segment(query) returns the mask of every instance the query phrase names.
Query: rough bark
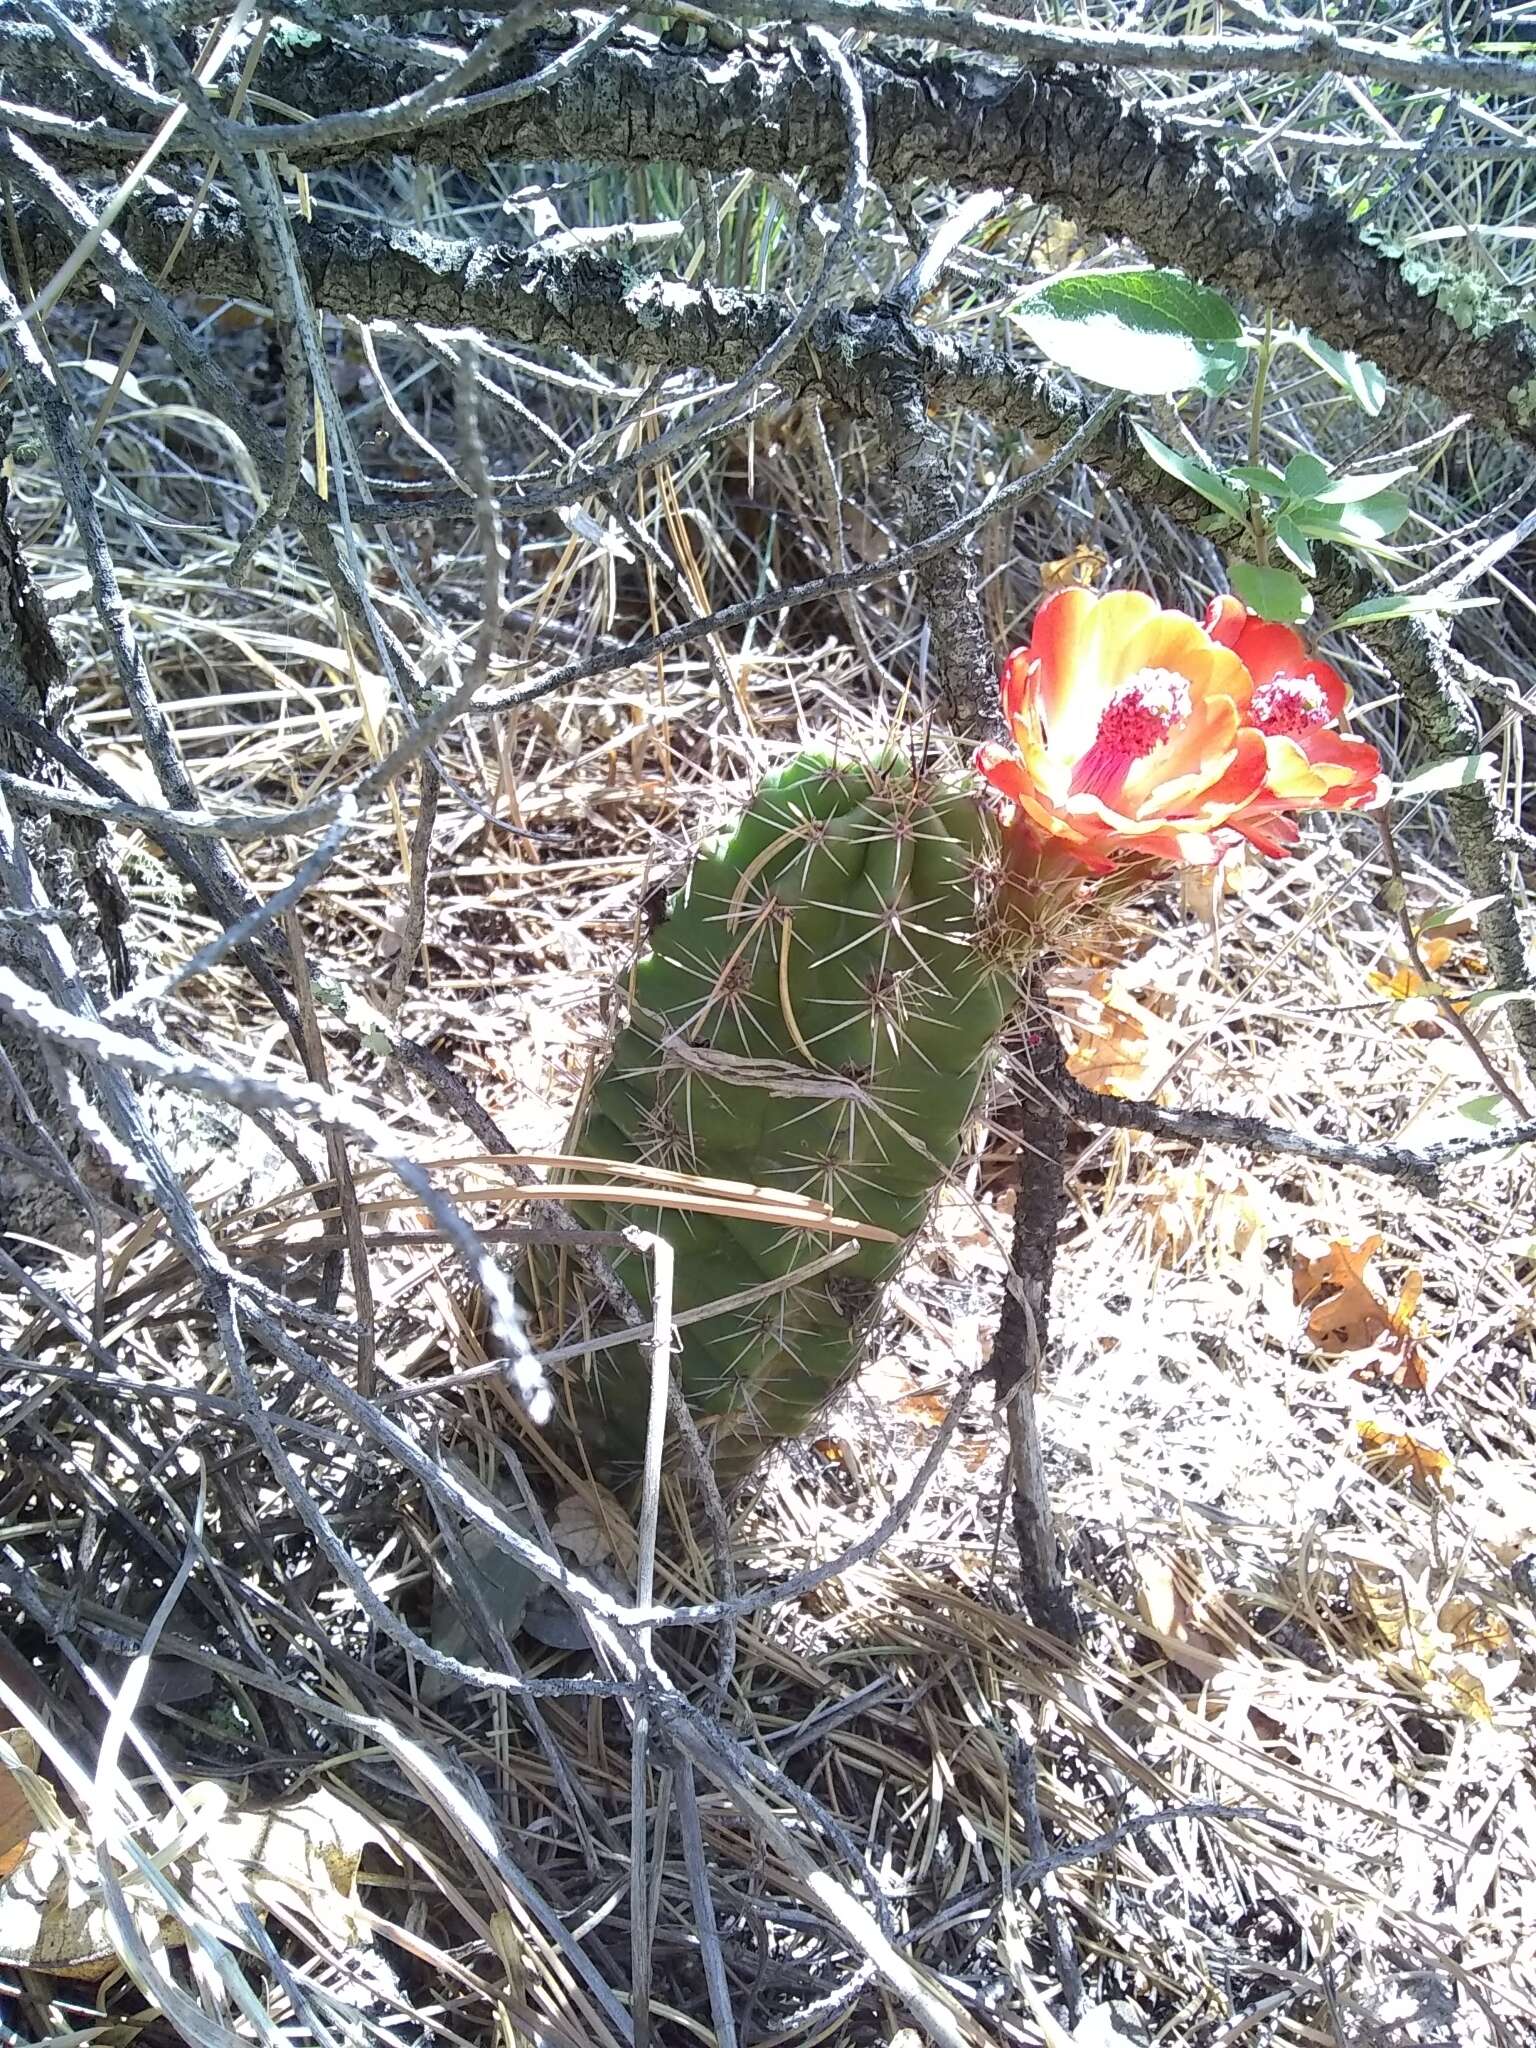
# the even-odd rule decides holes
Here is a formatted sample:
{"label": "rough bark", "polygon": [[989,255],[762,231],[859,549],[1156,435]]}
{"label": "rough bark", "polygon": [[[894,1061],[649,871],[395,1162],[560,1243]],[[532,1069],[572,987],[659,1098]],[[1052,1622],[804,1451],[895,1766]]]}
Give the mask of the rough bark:
{"label": "rough bark", "polygon": [[1023,1117],[1015,1174],[1014,1223],[1009,1269],[991,1362],[998,1397],[1007,1401],[1013,1477],[1013,1518],[1026,1602],[1035,1621],[1066,1643],[1080,1641],[1083,1627],[1069,1591],[1055,1529],[1035,1401],[1049,1353],[1049,1326],[1057,1242],[1064,1207],[1067,1123],[1062,1100],[1064,1057],[1057,1029],[1042,998],[1043,970],[1036,972],[1025,992],[1026,1051],[1018,1069]]}
{"label": "rough bark", "polygon": [[[739,374],[766,351],[791,317],[785,303],[770,296],[646,276],[613,259],[591,254],[553,256],[513,246],[445,238],[414,229],[294,219],[293,238],[315,304],[334,313],[474,329],[525,346],[565,347],[604,361]],[[931,409],[976,412],[1050,450],[1082,426],[1085,413],[1042,374],[994,349],[925,329],[888,306],[825,312],[773,376],[788,397],[815,389],[849,410],[866,411],[902,382],[917,380]],[[191,223],[188,203],[163,196],[131,202],[113,226],[145,270],[155,274],[187,232],[176,274],[202,292],[263,301],[255,252],[236,209],[210,196]],[[1134,488],[1138,501],[1192,524],[1212,518],[1209,505],[1148,461],[1127,425],[1115,419],[1094,444],[1093,464],[1111,486]],[[38,276],[62,263],[73,238],[28,201],[14,209],[20,243]],[[520,490],[516,510],[527,513],[570,497],[570,481]]]}
{"label": "rough bark", "polygon": [[[1453,407],[1536,447],[1536,330],[1481,280],[1381,246],[1330,203],[1299,201],[1270,173],[1225,162],[1214,149],[1120,95],[1101,74],[1064,67],[1025,71],[886,49],[855,60],[869,125],[871,176],[884,185],[1011,186],[1106,234],[1124,236],[1152,258],[1251,297],[1336,345],[1371,356],[1390,377],[1429,389]],[[310,168],[399,152],[476,173],[493,160],[683,164],[696,169],[804,170],[834,187],[846,161],[846,132],[830,76],[814,50],[686,51],[631,30],[562,79],[503,105],[380,140],[314,148],[297,127],[285,153]],[[425,82],[429,74],[334,45],[277,39],[258,70],[258,90],[306,115],[381,105]],[[118,107],[89,76],[24,69],[8,81],[8,93],[98,129],[67,152],[71,162],[118,162],[150,132],[143,117]],[[529,38],[480,89],[531,76],[566,48],[575,30]],[[186,129],[171,150],[198,145]]]}
{"label": "rough bark", "polygon": [[[930,632],[933,656],[948,723],[957,736],[972,742],[1003,736],[995,676],[996,662],[980,604],[975,547],[963,542],[928,559],[915,574]],[[904,497],[902,528],[905,539],[914,542],[951,524],[962,510],[949,468],[945,441],[928,420],[925,388],[914,378],[894,376],[875,402],[875,417],[886,459]]]}

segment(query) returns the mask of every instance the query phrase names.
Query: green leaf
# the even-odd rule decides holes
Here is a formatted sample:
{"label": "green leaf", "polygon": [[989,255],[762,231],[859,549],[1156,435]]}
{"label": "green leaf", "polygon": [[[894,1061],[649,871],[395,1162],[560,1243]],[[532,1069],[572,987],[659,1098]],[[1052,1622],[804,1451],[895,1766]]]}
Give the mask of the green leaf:
{"label": "green leaf", "polygon": [[[1383,534],[1394,530],[1398,521],[1396,505],[1383,506],[1379,514],[1368,508],[1381,504],[1379,498],[1362,505],[1335,507],[1312,503],[1295,505],[1291,509],[1296,522],[1308,536],[1389,561],[1404,560],[1400,552],[1383,546]],[[1381,494],[1388,499],[1398,499],[1398,493]],[[1407,500],[1399,500],[1405,517]]]}
{"label": "green leaf", "polygon": [[1420,936],[1426,935],[1451,922],[1458,922],[1464,918],[1478,918],[1485,910],[1504,899],[1495,894],[1465,901],[1432,912],[1425,916],[1419,926]]}
{"label": "green leaf", "polygon": [[1492,1127],[1497,1124],[1500,1112],[1504,1106],[1502,1098],[1494,1092],[1471,1097],[1456,1106],[1459,1114],[1480,1125]]}
{"label": "green leaf", "polygon": [[1329,466],[1317,457],[1301,451],[1290,459],[1284,473],[1284,485],[1293,496],[1303,499],[1326,499],[1327,489],[1333,480]]}
{"label": "green leaf", "polygon": [[1387,489],[1361,501],[1345,503],[1339,509],[1339,522],[1345,531],[1372,541],[1386,539],[1396,532],[1411,514],[1412,504],[1402,492]]}
{"label": "green leaf", "polygon": [[1246,512],[1246,500],[1243,494],[1214,469],[1196,459],[1179,453],[1160,440],[1139,422],[1132,421],[1133,428],[1145,451],[1157,465],[1234,519],[1242,519]]}
{"label": "green leaf", "polygon": [[1295,345],[1344,390],[1349,393],[1368,416],[1375,417],[1381,412],[1388,392],[1387,380],[1376,366],[1346,351],[1336,350],[1305,329],[1295,331],[1291,337]]}
{"label": "green leaf", "polygon": [[1497,988],[1481,991],[1459,1001],[1463,1012],[1491,1007],[1502,1007],[1514,1002],[1536,1002],[1536,985],[1513,988]]}
{"label": "green leaf", "polygon": [[1351,472],[1329,481],[1325,487],[1315,490],[1312,494],[1316,501],[1323,504],[1345,504],[1370,499],[1415,473],[1413,464],[1409,464],[1378,472]]}
{"label": "green leaf", "polygon": [[1471,786],[1478,781],[1486,763],[1491,764],[1491,756],[1469,755],[1449,759],[1424,770],[1393,789],[1393,796],[1396,801]]}
{"label": "green leaf", "polygon": [[1289,571],[1234,560],[1227,565],[1234,592],[1250,610],[1266,620],[1291,624],[1300,622],[1311,612],[1312,601],[1299,577]]}
{"label": "green leaf", "polygon": [[1087,380],[1140,395],[1164,395],[1195,387],[1217,394],[1231,386],[1243,368],[1242,326],[1235,312],[1220,295],[1173,272],[1149,268],[1111,273],[1068,273],[1032,288],[1014,308],[1013,317],[1045,355]]}
{"label": "green leaf", "polygon": [[1286,480],[1282,475],[1266,464],[1236,466],[1226,471],[1227,475],[1264,494],[1282,497],[1286,491]]}
{"label": "green leaf", "polygon": [[1496,602],[1491,596],[1456,599],[1441,597],[1432,591],[1424,593],[1390,593],[1364,600],[1349,609],[1334,621],[1337,629],[1380,622],[1402,617],[1463,610],[1486,606]]}
{"label": "green leaf", "polygon": [[1275,538],[1281,549],[1297,568],[1308,574],[1314,573],[1315,565],[1313,554],[1305,535],[1290,515],[1281,513],[1274,522]]}
{"label": "green leaf", "polygon": [[1244,367],[1244,356],[1241,348],[1234,349],[1230,356],[1225,353],[1223,344],[1210,351],[1208,366],[1197,387],[1211,396],[1220,396],[1226,393],[1238,379]]}

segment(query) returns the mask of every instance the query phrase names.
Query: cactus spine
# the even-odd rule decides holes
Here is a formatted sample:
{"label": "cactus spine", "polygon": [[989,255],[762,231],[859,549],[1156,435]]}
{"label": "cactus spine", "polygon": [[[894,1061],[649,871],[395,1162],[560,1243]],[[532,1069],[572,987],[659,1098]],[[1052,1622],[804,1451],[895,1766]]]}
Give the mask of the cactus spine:
{"label": "cactus spine", "polygon": [[[681,1325],[673,1366],[725,1484],[742,1475],[772,1442],[797,1434],[853,1371],[872,1310],[963,1143],[1015,985],[992,920],[997,835],[990,817],[960,785],[891,755],[862,765],[807,751],[763,783],[737,825],[705,846],[629,978],[628,1016],[579,1113],[572,1151],[809,1196],[896,1239],[863,1242],[827,1272],[789,1279],[835,1247],[806,1230],[685,1211],[608,1207],[593,1224],[663,1231],[675,1248],[675,1313],[746,1293],[754,1300]],[[594,1469],[618,1481],[638,1469],[649,1383],[643,1347],[633,1343],[599,1352],[571,1381],[572,1409]],[[525,1277],[546,1335],[591,1327],[577,1277],[550,1254],[537,1254]],[[648,1303],[647,1261],[626,1251],[614,1266],[637,1302]]]}

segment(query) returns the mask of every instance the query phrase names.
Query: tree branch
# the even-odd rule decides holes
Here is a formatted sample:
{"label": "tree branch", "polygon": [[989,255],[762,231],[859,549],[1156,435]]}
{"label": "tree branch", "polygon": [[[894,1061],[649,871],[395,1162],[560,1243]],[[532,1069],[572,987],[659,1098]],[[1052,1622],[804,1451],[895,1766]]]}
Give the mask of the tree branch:
{"label": "tree branch", "polygon": [[1470,1135],[1418,1150],[1389,1143],[1344,1141],[1276,1125],[1260,1117],[1230,1112],[1166,1107],[1153,1103],[1103,1095],[1063,1073],[1055,1080],[1063,1110],[1077,1123],[1092,1127],[1136,1130],[1197,1145],[1217,1141],[1250,1150],[1305,1158],[1334,1168],[1354,1168],[1410,1184],[1430,1198],[1440,1194],[1443,1176],[1450,1168],[1536,1140],[1536,1120],[1515,1124],[1485,1136]]}
{"label": "tree branch", "polygon": [[[996,664],[980,606],[975,552],[967,539],[922,561],[914,573],[929,628],[931,645],[948,723],[960,738],[971,741],[1003,736],[996,684]],[[926,391],[917,377],[891,378],[874,406],[884,456],[905,498],[903,526],[910,543],[952,525],[962,513],[959,498],[947,467],[945,442],[928,420]]]}
{"label": "tree branch", "polygon": [[[1041,373],[995,350],[925,328],[887,307],[822,312],[800,345],[785,353],[777,347],[793,315],[772,296],[643,276],[608,256],[446,238],[415,229],[295,219],[294,244],[316,306],[363,321],[400,320],[444,328],[472,328],[528,346],[572,349],[587,357],[738,375],[771,354],[773,380],[788,397],[818,390],[849,410],[866,411],[896,385],[916,380],[931,407],[981,414],[1050,450],[1082,429],[1088,414]],[[115,225],[145,271],[157,268],[184,237],[179,274],[199,290],[262,302],[256,250],[235,207],[211,194],[199,208],[162,194],[131,201]],[[1206,502],[1151,463],[1127,426],[1116,419],[1095,436],[1091,458],[1107,482],[1190,524],[1211,516]],[[473,502],[462,494],[394,494],[370,478],[371,502],[359,517],[417,519],[446,511],[470,517]],[[39,273],[68,253],[69,234],[39,206],[27,200],[14,208],[20,244]],[[570,499],[572,478],[526,487],[500,502],[504,514],[525,517]],[[582,489],[613,481],[610,470],[591,466],[579,474]]]}
{"label": "tree branch", "polygon": [[1088,29],[1023,20],[979,10],[935,7],[926,0],[716,0],[718,11],[730,19],[814,21],[843,32],[851,30],[934,43],[1027,62],[1076,63],[1178,73],[1254,73],[1291,78],[1333,73],[1418,89],[1527,97],[1536,94],[1536,64],[1498,56],[1430,52],[1340,35],[1330,25],[1310,23],[1290,33],[1210,38]]}
{"label": "tree branch", "polygon": [[999,1323],[989,1363],[997,1395],[1007,1403],[1013,1520],[1025,1601],[1036,1621],[1069,1645],[1081,1641],[1083,1626],[1064,1578],[1062,1553],[1056,1535],[1035,1401],[1048,1355],[1052,1288],[1061,1218],[1065,1203],[1067,1119],[1062,1107],[1060,1083],[1066,1079],[1063,1049],[1057,1028],[1041,1000],[1039,968],[1026,981],[1024,1012],[1028,1050],[1019,1088],[1023,1120],[1015,1169],[1013,1230]]}
{"label": "tree branch", "polygon": [[[889,188],[936,179],[958,189],[1013,188],[1210,282],[1245,293],[1339,347],[1362,351],[1398,382],[1423,385],[1451,406],[1536,447],[1536,337],[1510,301],[1470,274],[1391,250],[1326,201],[1301,202],[1269,172],[1234,164],[1175,122],[1159,120],[1095,75],[1057,70],[1011,73],[992,65],[873,52],[852,59],[869,121],[871,179]],[[395,148],[478,175],[488,159],[680,163],[697,170],[805,170],[828,191],[837,189],[846,161],[846,128],[832,71],[814,51],[759,48],[691,53],[628,29],[551,84],[538,77],[581,39],[578,26],[527,37],[492,75],[498,92],[517,82],[519,96],[476,108],[469,99],[434,109],[434,126],[384,138],[299,123],[233,127],[246,147],[280,148],[296,164],[340,163]],[[255,74],[259,91],[305,115],[389,106],[418,73],[327,40],[271,47]],[[32,97],[76,165],[142,150],[150,124],[93,76],[76,71],[11,79],[6,119],[25,127],[21,98]],[[1008,21],[1010,34],[1049,41],[1058,31]],[[185,131],[169,150],[198,146]]]}

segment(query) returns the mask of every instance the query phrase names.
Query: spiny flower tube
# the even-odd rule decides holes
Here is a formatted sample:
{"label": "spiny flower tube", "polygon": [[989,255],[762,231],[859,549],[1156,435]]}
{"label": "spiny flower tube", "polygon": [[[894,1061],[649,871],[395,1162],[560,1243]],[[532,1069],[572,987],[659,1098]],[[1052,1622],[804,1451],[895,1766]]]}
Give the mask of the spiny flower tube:
{"label": "spiny flower tube", "polygon": [[1313,808],[1361,808],[1379,796],[1379,764],[1374,750],[1335,731],[1348,694],[1334,670],[1312,658],[1296,634],[1251,617],[1234,598],[1216,600],[1203,626],[1185,613],[1162,609],[1145,593],[1069,590],[1051,596],[1036,614],[1030,645],[1006,662],[1000,690],[1015,746],[984,745],[975,763],[990,786],[1013,804],[1022,835],[1044,852],[1067,856],[1085,870],[1104,875],[1137,858],[1182,865],[1212,865],[1243,836],[1269,852],[1284,852],[1299,837],[1293,812]]}

